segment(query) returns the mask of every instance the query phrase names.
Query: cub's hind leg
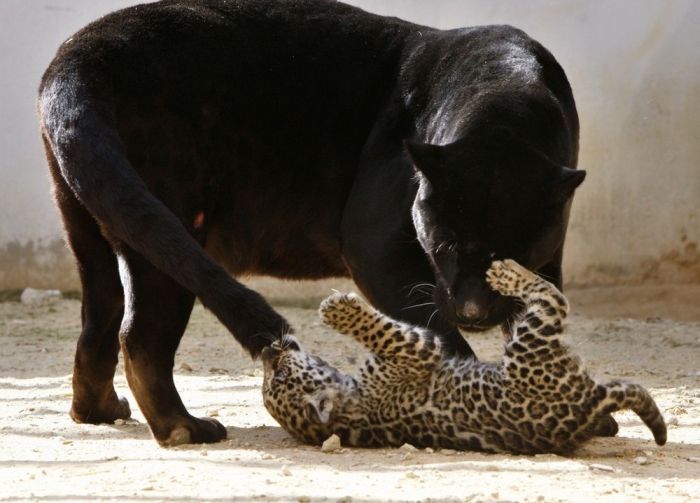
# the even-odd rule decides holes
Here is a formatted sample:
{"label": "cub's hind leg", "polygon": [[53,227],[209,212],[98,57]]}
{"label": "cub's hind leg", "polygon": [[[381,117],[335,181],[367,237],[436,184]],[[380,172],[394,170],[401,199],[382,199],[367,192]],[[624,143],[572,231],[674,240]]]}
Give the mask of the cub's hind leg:
{"label": "cub's hind leg", "polygon": [[57,163],[49,147],[46,151],[54,184],[54,196],[63,218],[67,241],[76,259],[82,287],[82,299],[81,314],[82,328],[76,349],[72,379],[73,395],[70,416],[78,423],[113,423],[116,419],[130,418],[130,409],[126,399],[117,397],[113,384],[113,379],[118,360],[119,345],[118,334],[123,312],[123,295],[115,254],[92,217],[78,201],[59,173]]}
{"label": "cub's hind leg", "polygon": [[487,280],[493,289],[505,296],[518,297],[526,303],[526,308],[539,311],[538,307],[546,307],[534,305],[538,300],[543,301],[556,310],[547,315],[557,321],[565,317],[568,311],[568,301],[555,286],[510,259],[501,261],[494,261],[487,272]]}
{"label": "cub's hind leg", "polygon": [[[517,379],[530,375],[529,363],[523,365],[518,361],[523,357],[517,353],[529,351],[539,355],[538,347],[549,347],[552,354],[562,352],[558,341],[559,335],[562,331],[562,320],[566,317],[569,307],[566,299],[557,287],[511,260],[494,262],[487,272],[487,280],[492,287],[504,295],[518,297],[525,303],[526,312],[512,332],[513,341],[507,346],[507,356],[512,356],[513,376]],[[591,430],[595,436],[615,436],[620,429],[613,417],[608,413],[599,418]],[[559,354],[572,362],[576,360]],[[526,368],[520,369],[520,365]]]}

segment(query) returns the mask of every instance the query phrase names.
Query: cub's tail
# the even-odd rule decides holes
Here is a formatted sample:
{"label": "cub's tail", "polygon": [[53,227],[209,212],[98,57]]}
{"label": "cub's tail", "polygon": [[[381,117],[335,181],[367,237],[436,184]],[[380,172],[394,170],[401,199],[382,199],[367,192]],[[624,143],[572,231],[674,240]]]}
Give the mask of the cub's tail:
{"label": "cub's tail", "polygon": [[254,356],[274,338],[278,338],[290,330],[287,322],[269,306],[263,297],[231,278],[226,271],[209,257],[172,212],[150,192],[127,158],[124,146],[113,122],[113,114],[107,99],[101,99],[80,80],[77,70],[50,67],[41,84],[38,102],[42,131],[68,185],[110,237],[126,244],[198,297],[218,318],[246,349]]}
{"label": "cub's tail", "polygon": [[605,415],[618,410],[631,409],[638,415],[651,431],[657,444],[664,445],[667,439],[667,429],[663,417],[658,408],[655,402],[646,389],[637,384],[629,383],[621,381],[614,381],[602,386],[606,392],[605,398],[602,399],[599,405]]}

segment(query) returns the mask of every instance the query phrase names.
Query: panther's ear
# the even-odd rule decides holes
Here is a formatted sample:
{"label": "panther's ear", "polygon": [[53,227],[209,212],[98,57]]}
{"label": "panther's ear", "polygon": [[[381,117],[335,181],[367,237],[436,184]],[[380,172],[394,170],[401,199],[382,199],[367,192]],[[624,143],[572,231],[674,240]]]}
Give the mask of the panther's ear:
{"label": "panther's ear", "polygon": [[444,176],[442,164],[444,159],[444,147],[437,145],[416,142],[409,140],[403,140],[404,146],[415,169],[420,173],[425,176],[432,185],[440,185]]}
{"label": "panther's ear", "polygon": [[560,167],[553,185],[553,195],[555,202],[563,203],[567,201],[573,194],[575,190],[584,180],[586,176],[586,172],[583,170],[572,169],[567,167]]}
{"label": "panther's ear", "polygon": [[306,417],[310,422],[324,424],[328,423],[333,407],[333,394],[326,390],[314,393],[308,401],[305,407],[304,412]]}

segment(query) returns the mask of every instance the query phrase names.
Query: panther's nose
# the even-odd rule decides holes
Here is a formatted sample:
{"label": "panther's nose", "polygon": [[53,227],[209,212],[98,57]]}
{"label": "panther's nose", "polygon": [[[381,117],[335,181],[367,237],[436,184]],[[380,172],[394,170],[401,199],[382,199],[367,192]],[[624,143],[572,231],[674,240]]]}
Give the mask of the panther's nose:
{"label": "panther's nose", "polygon": [[486,319],[489,313],[490,299],[490,291],[485,283],[479,278],[474,278],[463,281],[457,290],[457,294],[455,298],[456,314],[465,325],[473,325]]}
{"label": "panther's nose", "polygon": [[485,307],[479,303],[470,301],[467,301],[463,306],[461,312],[461,317],[465,320],[469,322],[477,322],[484,319],[487,315],[487,311]]}
{"label": "panther's nose", "polygon": [[488,311],[486,306],[480,303],[471,301],[468,301],[463,304],[460,314],[460,317],[465,323],[470,324],[474,324],[485,319],[487,317]]}

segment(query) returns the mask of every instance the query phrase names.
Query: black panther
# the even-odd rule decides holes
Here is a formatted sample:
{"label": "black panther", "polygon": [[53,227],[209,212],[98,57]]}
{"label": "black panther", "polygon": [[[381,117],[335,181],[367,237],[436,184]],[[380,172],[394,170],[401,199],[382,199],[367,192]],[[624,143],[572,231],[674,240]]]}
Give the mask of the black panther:
{"label": "black panther", "polygon": [[292,329],[260,295],[231,278],[246,273],[297,279],[350,276],[372,305],[393,317],[436,329],[454,353],[472,353],[459,331],[477,331],[506,321],[517,307],[486,287],[485,270],[494,259],[512,258],[561,287],[561,262],[571,198],[585,175],[577,167],[578,119],[571,90],[563,70],[546,48],[511,26],[487,26],[444,31],[374,14],[329,0],[167,0],[124,9],[95,21],[64,42],[41,80],[38,103],[43,139],[68,242],[76,258],[83,289],[82,330],[75,357],[71,417],[78,422],[100,423],[130,416],[129,404],[114,393],[113,377],[121,345],[129,384],[157,441],[163,445],[220,441],[227,432],[217,421],[190,416],[172,381],[174,355],[197,297],[254,357],[269,343]]}

